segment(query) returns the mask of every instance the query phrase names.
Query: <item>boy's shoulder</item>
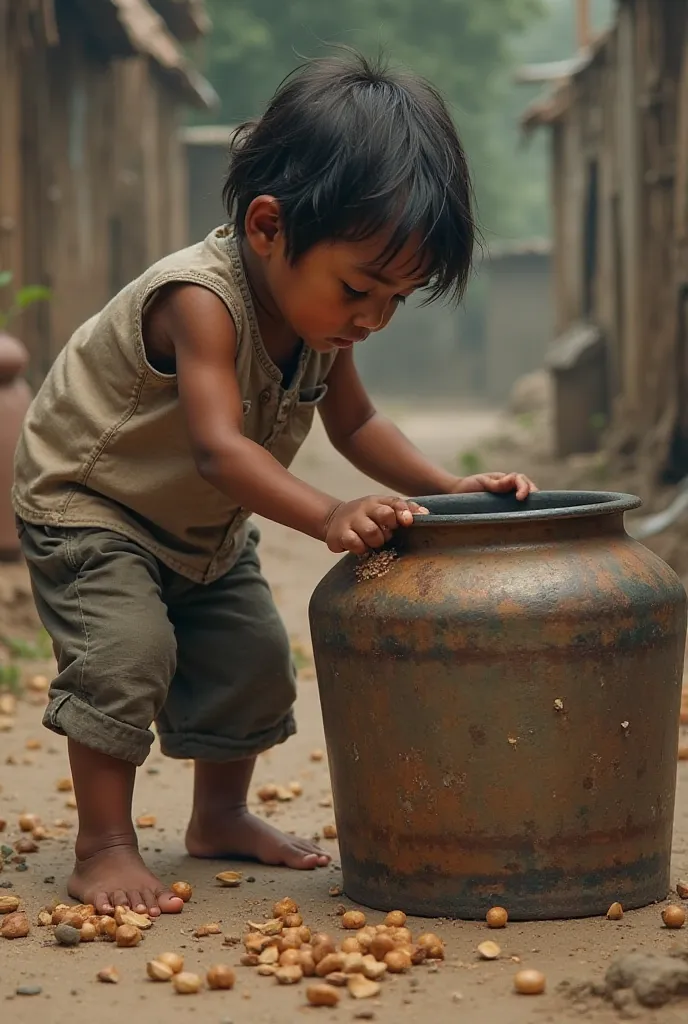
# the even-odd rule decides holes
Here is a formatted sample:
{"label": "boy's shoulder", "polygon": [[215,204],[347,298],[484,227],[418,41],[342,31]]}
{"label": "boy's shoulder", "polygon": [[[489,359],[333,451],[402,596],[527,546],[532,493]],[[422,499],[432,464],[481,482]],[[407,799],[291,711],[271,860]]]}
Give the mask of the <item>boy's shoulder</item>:
{"label": "boy's shoulder", "polygon": [[206,238],[167,255],[156,262],[142,275],[143,279],[162,280],[191,280],[196,276],[202,284],[205,277],[217,278],[234,288],[240,285],[240,277],[237,265],[238,251],[233,230],[228,226],[222,226],[213,230]]}
{"label": "boy's shoulder", "polygon": [[251,300],[241,262],[239,247],[232,226],[222,226],[213,230],[205,239],[163,257],[151,266],[124,290],[128,297],[121,293],[111,301],[116,304],[122,301],[132,301],[141,316],[153,297],[168,285],[196,284],[214,293],[221,299],[238,325],[246,319]]}

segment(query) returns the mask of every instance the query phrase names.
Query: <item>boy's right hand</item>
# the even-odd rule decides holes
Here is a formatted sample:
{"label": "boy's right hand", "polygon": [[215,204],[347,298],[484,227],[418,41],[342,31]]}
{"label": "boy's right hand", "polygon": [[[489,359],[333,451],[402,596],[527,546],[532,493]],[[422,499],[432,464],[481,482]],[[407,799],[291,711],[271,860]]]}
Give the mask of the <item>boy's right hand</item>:
{"label": "boy's right hand", "polygon": [[340,553],[347,551],[357,554],[365,554],[370,550],[383,546],[390,538],[394,530],[399,526],[410,526],[413,522],[413,516],[419,514],[428,514],[428,510],[414,502],[397,497],[368,496],[363,498],[341,503],[335,507],[325,523],[325,541],[331,552]]}

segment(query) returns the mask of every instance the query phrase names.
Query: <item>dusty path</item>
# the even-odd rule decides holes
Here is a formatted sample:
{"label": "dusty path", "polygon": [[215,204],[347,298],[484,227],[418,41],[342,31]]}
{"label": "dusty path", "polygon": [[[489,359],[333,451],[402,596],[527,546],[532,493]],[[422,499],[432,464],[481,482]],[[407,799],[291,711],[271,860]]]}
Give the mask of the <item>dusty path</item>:
{"label": "dusty path", "polygon": [[[688,937],[661,929],[658,907],[626,914],[620,923],[597,920],[511,925],[497,936],[505,955],[495,963],[478,962],[474,951],[479,941],[496,936],[480,924],[459,922],[413,922],[413,927],[438,931],[447,943],[447,962],[435,973],[420,967],[412,975],[385,980],[381,1002],[355,1002],[345,997],[337,1010],[306,1010],[303,986],[284,988],[241,967],[236,991],[184,998],[145,979],[145,961],[165,949],[182,952],[191,971],[219,962],[238,963],[239,951],[222,949],[222,935],[196,941],[191,932],[206,921],[219,921],[225,934],[242,935],[246,920],[266,917],[274,899],[288,894],[297,900],[309,925],[337,933],[336,903],[327,893],[340,877],[336,867],[308,874],[255,866],[238,866],[253,880],[236,889],[218,889],[213,875],[228,865],[186,859],[182,840],[191,791],[191,769],[182,763],[165,761],[155,748],[139,777],[135,813],[155,813],[158,826],[141,832],[141,842],[154,869],[168,879],[187,879],[194,885],[194,898],[180,918],[166,918],[154,926],[139,949],[124,951],[100,942],[72,950],[55,947],[47,931],[34,927],[28,939],[0,942],[0,1020],[14,1024],[120,1022],[127,1019],[207,1022],[211,1024],[273,1024],[312,1019],[348,1021],[363,1012],[380,1022],[461,1021],[470,1024],[531,1024],[583,1020],[616,1021],[615,1011],[596,1003],[574,1008],[555,989],[561,979],[599,977],[618,950],[665,951],[677,945],[688,950]],[[17,816],[25,810],[40,815],[49,826],[63,818],[73,826],[26,858],[30,869],[19,874],[10,865],[0,874],[1,894],[17,893],[34,921],[39,907],[64,893],[61,886],[69,870],[75,817],[55,782],[68,773],[64,744],[40,728],[40,706],[22,701],[13,731],[0,734],[0,814],[9,824],[0,841],[15,840]],[[298,737],[260,760],[256,783],[301,781],[304,795],[280,808],[272,820],[285,828],[311,835],[331,822],[331,810],[321,804],[330,794],[325,764],[310,762],[309,752],[324,745],[315,682],[307,670],[301,684]],[[313,587],[333,560],[322,545],[264,523],[263,562],[292,635],[307,646],[307,601]],[[470,448],[493,427],[493,415],[479,411],[459,412],[452,416],[400,415],[396,417],[420,445],[437,457],[449,461],[462,446]],[[372,489],[326,445],[318,431],[294,469],[306,478],[345,497]],[[674,878],[688,875],[688,791],[686,767],[679,765],[680,788],[676,824]],[[513,996],[511,979],[517,968],[512,956],[547,973],[548,993],[539,998]],[[666,1023],[686,1020],[687,1004],[644,1014],[640,1020]],[[115,963],[123,978],[118,986],[105,986],[94,980],[97,969]],[[20,985],[39,985],[43,993],[33,997],[14,995]],[[36,738],[42,749],[28,752],[26,742]]]}

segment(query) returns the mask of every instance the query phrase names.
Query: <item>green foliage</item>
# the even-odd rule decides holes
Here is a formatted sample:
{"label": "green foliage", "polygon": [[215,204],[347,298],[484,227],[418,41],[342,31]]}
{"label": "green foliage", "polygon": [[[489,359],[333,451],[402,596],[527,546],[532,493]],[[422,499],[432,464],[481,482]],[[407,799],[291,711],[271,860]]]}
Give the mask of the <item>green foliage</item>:
{"label": "green foliage", "polygon": [[479,474],[483,471],[483,465],[481,457],[477,452],[471,451],[465,451],[459,456],[459,460],[462,476],[473,476]]}
{"label": "green foliage", "polygon": [[35,641],[31,641],[4,635],[0,635],[0,648],[4,660],[0,661],[0,692],[7,691],[18,695],[22,688],[22,676],[21,661],[46,661],[53,657],[52,643],[48,633],[42,628],[36,635]]}
{"label": "green foliage", "polygon": [[48,633],[42,628],[37,635],[35,641],[27,641],[23,639],[0,635],[0,644],[6,648],[11,658],[18,660],[44,660],[52,657],[52,643]]}
{"label": "green foliage", "polygon": [[305,58],[324,55],[333,44],[350,45],[372,57],[383,50],[394,64],[403,64],[432,80],[451,104],[471,160],[483,219],[490,231],[502,202],[503,187],[508,168],[495,117],[510,86],[504,70],[513,65],[512,39],[546,11],[542,0],[436,0],[424,4],[414,0],[341,0],[337,3],[306,0],[208,0],[215,30],[208,40],[206,72],[222,99],[221,119],[229,125],[260,114],[280,81]]}
{"label": "green foliage", "polygon": [[[28,285],[15,291],[11,297],[6,309],[0,311],[0,330],[5,330],[11,322],[24,310],[35,303],[41,301],[47,301],[51,296],[51,290],[41,285]],[[13,280],[13,275],[11,271],[0,271],[0,289],[9,288]]]}
{"label": "green foliage", "polygon": [[14,661],[7,664],[0,664],[0,691],[5,690],[15,694],[19,692],[21,676],[19,667]]}

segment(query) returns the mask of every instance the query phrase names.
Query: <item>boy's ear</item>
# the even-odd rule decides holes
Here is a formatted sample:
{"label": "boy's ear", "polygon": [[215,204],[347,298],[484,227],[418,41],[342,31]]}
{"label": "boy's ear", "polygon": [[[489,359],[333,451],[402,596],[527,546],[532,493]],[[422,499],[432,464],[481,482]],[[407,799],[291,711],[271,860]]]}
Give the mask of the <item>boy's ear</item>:
{"label": "boy's ear", "polygon": [[247,240],[258,256],[265,257],[270,255],[281,231],[282,225],[280,204],[274,196],[262,195],[255,198],[248,207],[245,219],[245,234]]}

